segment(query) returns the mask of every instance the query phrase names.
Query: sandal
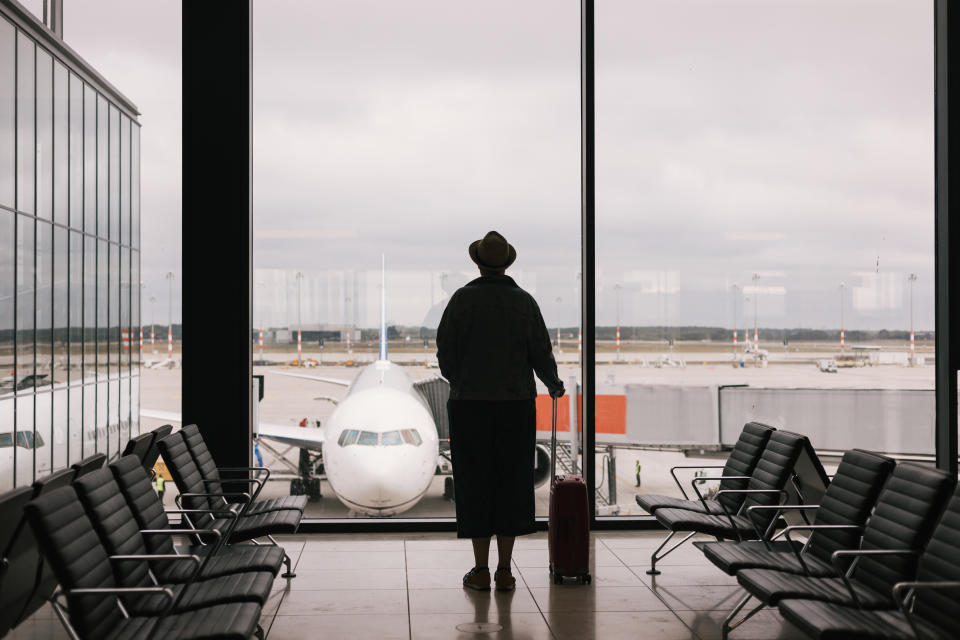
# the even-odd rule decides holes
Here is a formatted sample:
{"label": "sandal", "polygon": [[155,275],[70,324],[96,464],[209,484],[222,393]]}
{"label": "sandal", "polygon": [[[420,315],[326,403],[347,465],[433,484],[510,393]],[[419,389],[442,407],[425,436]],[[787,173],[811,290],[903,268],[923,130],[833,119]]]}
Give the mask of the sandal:
{"label": "sandal", "polygon": [[481,568],[473,567],[463,578],[463,587],[480,591],[489,591],[491,582],[490,573],[488,568]]}
{"label": "sandal", "polygon": [[515,589],[516,579],[512,575],[510,568],[498,568],[495,573],[494,576],[497,591],[511,591]]}

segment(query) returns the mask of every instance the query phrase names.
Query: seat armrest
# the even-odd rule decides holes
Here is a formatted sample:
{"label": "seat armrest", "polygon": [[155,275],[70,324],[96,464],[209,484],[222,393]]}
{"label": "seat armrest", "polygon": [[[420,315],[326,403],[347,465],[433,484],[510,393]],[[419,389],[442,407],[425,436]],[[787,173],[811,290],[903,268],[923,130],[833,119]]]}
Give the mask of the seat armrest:
{"label": "seat armrest", "polygon": [[923,637],[914,619],[913,604],[917,590],[938,590],[951,589],[960,590],[960,581],[913,581],[897,583],[892,588],[893,599],[898,605],[910,625],[915,637],[919,639]]}
{"label": "seat armrest", "polygon": [[[785,490],[781,489],[726,489],[716,492],[717,500],[721,505],[730,523],[731,529],[736,533],[739,540],[743,540],[733,520],[733,515],[726,506],[718,499],[725,494],[766,494],[773,493],[782,494],[783,498],[790,498]],[[756,526],[754,526],[758,539],[763,541],[765,545],[769,548],[767,541],[768,535],[764,535],[759,532]],[[771,525],[776,520],[771,520]],[[752,518],[750,523],[753,524]]]}
{"label": "seat armrest", "polygon": [[709,509],[706,504],[705,499],[701,493],[697,485],[702,484],[707,481],[712,480],[737,479],[744,479],[749,480],[750,476],[702,476],[691,479],[691,486],[703,506],[705,511],[709,514]]}
{"label": "seat armrest", "polygon": [[[858,558],[863,557],[875,556],[908,555],[919,556],[921,552],[916,549],[870,549],[866,550],[860,549],[858,550],[840,550],[834,551],[831,555],[831,562],[840,577],[843,581],[852,600],[858,608],[862,608],[861,602],[857,596],[850,580],[850,573]],[[846,571],[841,564],[842,558],[851,557],[855,560]]]}
{"label": "seat armrest", "polygon": [[689,499],[688,495],[676,475],[675,471],[679,469],[702,469],[709,468],[714,469],[718,468],[722,470],[723,466],[719,465],[698,466],[696,465],[677,465],[670,468],[670,473],[681,492],[685,500]]}

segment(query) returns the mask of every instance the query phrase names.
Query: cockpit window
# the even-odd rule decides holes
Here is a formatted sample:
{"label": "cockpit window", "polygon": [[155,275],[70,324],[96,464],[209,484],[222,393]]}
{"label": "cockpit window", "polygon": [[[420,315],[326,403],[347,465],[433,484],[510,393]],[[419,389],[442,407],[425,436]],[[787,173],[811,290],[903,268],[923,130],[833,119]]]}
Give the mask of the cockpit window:
{"label": "cockpit window", "polygon": [[378,445],[379,441],[379,434],[376,432],[365,431],[361,431],[357,440],[357,444],[367,446],[374,446]]}
{"label": "cockpit window", "polygon": [[422,439],[417,431],[412,429],[405,429],[400,432],[405,443],[415,445],[413,446],[418,446],[422,443]]}
{"label": "cockpit window", "polygon": [[0,433],[0,448],[13,447],[13,434],[9,432],[4,433]]}
{"label": "cockpit window", "polygon": [[360,432],[354,429],[343,430],[338,440],[338,444],[341,446],[347,446],[356,443]]}
{"label": "cockpit window", "polygon": [[390,431],[388,432],[384,432],[381,437],[381,444],[385,446],[394,446],[403,444],[403,440],[399,431]]}
{"label": "cockpit window", "polygon": [[26,449],[32,449],[43,444],[41,440],[39,440],[39,434],[37,434],[37,441],[35,441],[34,432],[26,431],[18,431],[16,434],[16,445]]}

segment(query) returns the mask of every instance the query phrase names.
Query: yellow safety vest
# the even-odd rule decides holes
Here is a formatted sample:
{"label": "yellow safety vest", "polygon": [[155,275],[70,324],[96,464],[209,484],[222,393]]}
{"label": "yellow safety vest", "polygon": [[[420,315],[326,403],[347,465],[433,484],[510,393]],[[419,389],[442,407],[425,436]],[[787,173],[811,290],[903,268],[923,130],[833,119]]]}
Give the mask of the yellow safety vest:
{"label": "yellow safety vest", "polygon": [[156,490],[159,491],[164,491],[164,478],[160,475],[158,475],[156,479]]}

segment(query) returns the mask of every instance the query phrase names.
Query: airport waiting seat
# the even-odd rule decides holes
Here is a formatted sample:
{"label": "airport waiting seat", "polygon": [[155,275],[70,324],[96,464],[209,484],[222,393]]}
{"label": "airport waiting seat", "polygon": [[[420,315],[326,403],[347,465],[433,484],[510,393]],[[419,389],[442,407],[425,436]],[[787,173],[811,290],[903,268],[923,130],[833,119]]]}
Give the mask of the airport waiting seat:
{"label": "airport waiting seat", "polygon": [[169,435],[173,429],[172,425],[167,424],[155,429],[151,432],[154,436],[147,452],[144,456],[142,462],[143,466],[148,473],[151,473],[160,455],[158,444],[159,440]]}
{"label": "airport waiting seat", "polygon": [[[249,515],[286,509],[295,509],[302,513],[307,503],[307,496],[284,496],[257,501],[257,497],[271,474],[268,469],[261,467],[249,467],[225,469],[218,469],[196,424],[183,426],[180,431],[198,469],[201,473],[206,491],[222,493],[224,484],[242,487],[243,492],[256,487],[249,501],[240,505],[244,515]],[[230,472],[243,472],[247,477],[243,479],[222,479],[219,471]],[[250,472],[256,473],[256,477],[250,478]],[[229,504],[225,499],[223,504]]]}
{"label": "airport waiting seat", "polygon": [[2,637],[22,619],[21,615],[32,593],[31,584],[35,577],[39,556],[29,532],[24,536],[26,524],[22,514],[23,508],[34,496],[34,487],[28,486],[11,490],[0,496],[0,637]]}
{"label": "airport waiting seat", "polygon": [[[150,568],[151,562],[158,560],[177,562],[193,569],[184,581],[164,582],[159,585],[170,589],[175,599],[174,611],[184,611],[219,604],[235,602],[255,602],[263,606],[271,590],[274,576],[269,572],[248,571],[212,578],[197,578],[202,562],[199,557],[190,555],[159,555],[150,553],[137,523],[118,486],[110,469],[104,468],[90,473],[74,482],[73,487],[104,548],[115,563],[114,573],[120,587],[150,587],[158,585],[152,579]],[[166,605],[162,598],[154,595],[120,597],[126,609],[134,614],[150,614],[162,612]],[[162,533],[156,530],[146,535],[178,535],[177,529],[169,529]],[[125,560],[113,560],[123,556]]]}
{"label": "airport waiting seat", "polygon": [[[830,556],[835,571],[828,577],[816,577],[769,569],[745,569],[737,572],[737,580],[747,592],[724,623],[731,628],[730,622],[751,599],[757,599],[757,605],[738,625],[766,606],[776,606],[781,600],[798,598],[831,602],[866,609],[893,608],[892,589],[895,583],[911,579],[916,571],[917,561],[955,485],[955,479],[935,468],[911,463],[900,463],[895,468],[879,496],[874,510],[867,523],[858,549],[834,551]],[[857,558],[852,567],[838,565],[837,558]]]}
{"label": "airport waiting seat", "polygon": [[658,508],[679,508],[706,513],[721,515],[725,513],[724,508],[731,512],[736,512],[745,498],[745,494],[724,494],[721,499],[699,499],[698,489],[693,489],[698,495],[693,497],[687,493],[676,474],[677,469],[722,469],[719,475],[705,478],[695,478],[691,483],[692,488],[696,487],[696,483],[712,479],[720,479],[719,489],[744,489],[759,459],[774,428],[755,422],[750,422],[745,425],[724,466],[712,466],[683,465],[671,467],[670,473],[684,498],[663,495],[638,493],[635,498],[638,505],[652,515]]}
{"label": "airport waiting seat", "polygon": [[71,467],[76,473],[75,477],[79,477],[89,472],[103,467],[106,460],[106,455],[102,453],[96,453],[72,465]]}
{"label": "airport waiting seat", "polygon": [[[785,487],[793,472],[794,465],[804,450],[811,449],[805,436],[785,431],[775,431],[770,436],[745,489],[719,491],[717,495],[719,501],[724,495],[739,493],[746,496],[736,512],[727,512],[722,515],[710,514],[683,509],[665,507],[656,510],[655,517],[670,532],[665,540],[651,556],[651,566],[647,574],[657,575],[656,563],[697,533],[705,533],[721,539],[741,540],[746,539],[760,539],[764,532],[774,522],[775,514],[769,511],[761,511],[748,517],[748,509],[753,506],[779,505],[785,503],[789,495]],[[686,536],[660,556],[660,552],[678,532],[688,532]]]}
{"label": "airport waiting seat", "polygon": [[863,450],[852,450],[844,453],[835,475],[819,505],[751,507],[747,515],[759,510],[771,510],[816,509],[815,529],[805,544],[782,541],[699,541],[694,543],[713,564],[729,575],[748,568],[765,568],[817,576],[836,575],[830,560],[833,550],[857,548],[865,524],[895,464],[893,459]]}
{"label": "airport waiting seat", "polygon": [[147,432],[130,439],[127,443],[121,456],[134,455],[143,462],[152,445],[155,436],[155,432]]}
{"label": "airport waiting seat", "polygon": [[[166,555],[180,553],[197,555],[203,559],[201,577],[213,577],[247,571],[268,571],[275,577],[282,566],[285,556],[283,548],[273,545],[236,545],[232,546],[194,545],[178,548],[169,536],[147,534],[143,537],[149,553]],[[122,495],[136,520],[140,530],[167,530],[171,528],[165,509],[157,497],[147,473],[135,458],[131,456],[121,458],[109,466]],[[183,582],[191,573],[192,568],[182,563],[161,561],[152,563],[152,569],[159,580],[166,582]]]}
{"label": "airport waiting seat", "polygon": [[894,585],[891,595],[895,608],[883,610],[868,610],[823,601],[785,599],[778,604],[781,614],[809,636],[826,640],[871,639],[894,640],[913,640],[920,638],[935,640],[957,638],[956,613],[960,600],[960,488],[954,493],[934,530],[919,560],[916,575]]}
{"label": "airport waiting seat", "polygon": [[[249,501],[249,494],[244,493],[218,492],[207,491],[200,472],[195,463],[180,432],[175,432],[158,442],[161,454],[180,493],[177,497],[178,504],[190,510],[205,510],[209,512],[221,512],[223,508],[223,499]],[[302,513],[294,509],[279,510],[240,516],[233,520],[206,514],[189,514],[185,516],[192,527],[198,529],[214,529],[221,532],[226,543],[238,542],[266,537],[276,544],[272,536],[276,534],[294,534],[298,529]],[[294,577],[291,559],[285,554],[284,560],[289,570],[281,577]]]}
{"label": "airport waiting seat", "polygon": [[[40,550],[53,568],[65,599],[70,631],[82,640],[108,638],[157,638],[246,640],[256,633],[262,637],[258,622],[262,607],[252,602],[223,604],[181,613],[164,613],[148,616],[132,616],[120,606],[120,596],[152,595],[164,598],[169,607],[175,599],[171,590],[163,587],[124,588],[117,584],[110,560],[81,504],[73,487],[62,487],[35,499],[23,508]],[[63,610],[58,597],[51,602],[59,613]]]}

